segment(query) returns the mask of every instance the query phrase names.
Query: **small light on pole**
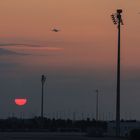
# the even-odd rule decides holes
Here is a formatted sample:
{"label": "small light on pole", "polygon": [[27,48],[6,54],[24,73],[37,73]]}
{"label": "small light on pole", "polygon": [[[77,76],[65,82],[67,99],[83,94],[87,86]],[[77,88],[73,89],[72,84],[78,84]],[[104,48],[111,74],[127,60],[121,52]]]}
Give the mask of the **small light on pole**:
{"label": "small light on pole", "polygon": [[120,39],[121,25],[125,25],[123,23],[121,12],[122,14],[122,9],[117,9],[116,13],[111,15],[112,20],[115,25],[117,25],[118,29],[118,50],[117,65],[117,88],[116,92],[117,90],[116,101],[116,136],[119,137],[120,135],[120,65],[121,67],[120,62],[120,45],[121,47],[120,41],[121,43]]}

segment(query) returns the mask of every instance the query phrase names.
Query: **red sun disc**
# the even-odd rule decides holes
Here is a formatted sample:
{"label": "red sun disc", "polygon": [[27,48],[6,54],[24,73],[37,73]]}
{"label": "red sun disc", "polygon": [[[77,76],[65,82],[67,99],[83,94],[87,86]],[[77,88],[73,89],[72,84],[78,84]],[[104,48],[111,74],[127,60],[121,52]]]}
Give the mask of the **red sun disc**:
{"label": "red sun disc", "polygon": [[23,106],[27,103],[27,99],[23,98],[25,99],[21,98],[19,99],[15,99],[15,104],[19,106]]}

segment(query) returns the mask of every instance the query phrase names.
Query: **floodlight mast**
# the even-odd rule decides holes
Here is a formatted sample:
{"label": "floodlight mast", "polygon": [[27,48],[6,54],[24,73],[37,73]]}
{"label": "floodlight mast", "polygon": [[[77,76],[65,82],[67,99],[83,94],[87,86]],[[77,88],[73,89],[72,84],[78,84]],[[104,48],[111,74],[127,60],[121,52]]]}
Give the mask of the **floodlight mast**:
{"label": "floodlight mast", "polygon": [[120,45],[121,47],[120,41],[121,29],[121,25],[123,25],[122,14],[121,16],[122,10],[123,9],[117,9],[117,12],[116,13],[111,15],[112,19],[114,24],[117,25],[118,29],[118,50],[117,65],[117,88],[116,92],[117,90],[116,101],[116,136],[119,137],[120,135],[120,65],[121,67],[120,62]]}

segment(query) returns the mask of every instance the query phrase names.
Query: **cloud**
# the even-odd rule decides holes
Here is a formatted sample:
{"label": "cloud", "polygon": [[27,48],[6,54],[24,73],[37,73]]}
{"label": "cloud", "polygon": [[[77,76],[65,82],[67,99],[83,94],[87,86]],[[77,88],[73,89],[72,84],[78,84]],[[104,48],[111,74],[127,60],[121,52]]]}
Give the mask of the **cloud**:
{"label": "cloud", "polygon": [[3,55],[28,55],[30,54],[23,53],[19,53],[9,50],[2,48],[0,48],[0,56]]}
{"label": "cloud", "polygon": [[64,49],[65,48],[57,47],[49,47],[45,45],[47,44],[38,44],[22,43],[0,43],[0,56],[3,55],[28,55],[39,56],[58,55],[62,54],[62,53]]}
{"label": "cloud", "polygon": [[29,44],[24,44],[12,43],[1,43],[0,45],[1,47],[8,46],[26,46],[35,47],[39,47],[39,45]]}

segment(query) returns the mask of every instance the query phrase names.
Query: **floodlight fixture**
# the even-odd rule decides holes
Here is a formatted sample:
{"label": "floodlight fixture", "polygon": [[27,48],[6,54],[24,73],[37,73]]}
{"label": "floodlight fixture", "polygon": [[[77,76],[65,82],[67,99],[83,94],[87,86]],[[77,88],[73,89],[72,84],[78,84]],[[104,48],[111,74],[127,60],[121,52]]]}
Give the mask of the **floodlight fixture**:
{"label": "floodlight fixture", "polygon": [[121,14],[122,13],[122,9],[118,9],[115,14],[114,12],[111,16],[113,22],[116,26],[117,24],[120,25],[118,24],[124,25]]}
{"label": "floodlight fixture", "polygon": [[115,14],[112,14],[111,16],[112,20],[115,25],[117,24],[117,20]]}

